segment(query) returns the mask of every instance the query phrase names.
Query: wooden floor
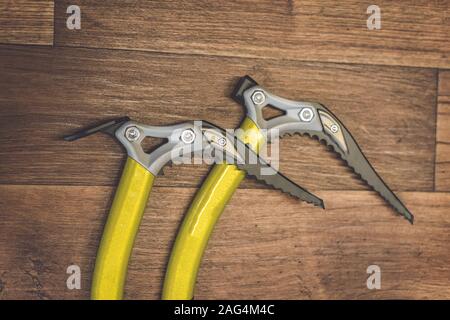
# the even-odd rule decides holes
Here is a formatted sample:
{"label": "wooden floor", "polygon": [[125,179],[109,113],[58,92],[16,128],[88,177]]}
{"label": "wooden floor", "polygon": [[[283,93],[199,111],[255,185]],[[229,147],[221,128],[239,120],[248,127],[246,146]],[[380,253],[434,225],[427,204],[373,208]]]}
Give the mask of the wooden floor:
{"label": "wooden floor", "polygon": [[[320,101],[338,115],[358,141],[371,163],[414,213],[417,220],[412,227],[351,173],[335,156],[313,140],[294,136],[281,141],[281,170],[293,180],[321,196],[327,205],[326,211],[306,205],[247,178],[226,209],[213,234],[202,264],[195,294],[197,299],[427,299],[450,298],[450,1],[376,1],[382,12],[382,30],[367,30],[366,1],[290,1],[248,0],[226,1],[54,1],[20,0],[0,3],[0,245],[0,299],[87,299],[97,247],[124,161],[124,153],[118,144],[107,136],[99,135],[68,144],[61,137],[93,122],[126,115],[148,124],[168,124],[184,120],[205,119],[227,128],[237,127],[245,111],[228,97],[238,77],[248,74],[273,92],[292,99]],[[207,165],[167,167],[164,176],[158,177],[143,219],[130,264],[125,296],[129,299],[159,299],[168,257],[180,223],[196,191],[208,171]],[[66,267],[77,263],[83,272],[80,291],[66,288]],[[382,289],[367,290],[367,266],[377,264],[382,270]],[[66,29],[67,7],[77,3],[81,9],[81,30]]]}

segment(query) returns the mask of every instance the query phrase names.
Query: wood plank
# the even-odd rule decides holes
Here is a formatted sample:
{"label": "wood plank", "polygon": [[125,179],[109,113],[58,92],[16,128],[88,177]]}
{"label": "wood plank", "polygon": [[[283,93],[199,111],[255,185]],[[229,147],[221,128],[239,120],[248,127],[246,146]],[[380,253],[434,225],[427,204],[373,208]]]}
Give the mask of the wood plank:
{"label": "wood plank", "polygon": [[[415,226],[394,214],[375,193],[367,191],[314,191],[325,199],[328,208],[324,211],[308,205],[273,190],[244,190],[240,189],[225,211],[212,236],[200,272],[196,295],[197,299],[387,299],[450,299],[450,253],[448,249],[450,238],[450,193],[400,193],[400,196],[416,215]],[[0,190],[0,229],[0,275],[1,283],[0,298],[5,299],[71,299],[88,298],[95,255],[109,207],[113,189],[108,187],[56,186],[27,186],[1,185]],[[157,187],[152,194],[133,251],[126,288],[126,299],[158,299],[167,261],[176,231],[195,189]],[[70,263],[80,265],[82,272],[82,290],[68,290],[65,285],[67,267]],[[366,285],[366,267],[375,264],[381,267],[382,274],[381,290],[367,290]],[[274,210],[274,204],[283,209]]]}
{"label": "wood plank", "polygon": [[66,0],[56,2],[55,44],[59,46],[74,46],[112,48],[211,55],[249,57],[374,64],[450,68],[450,30],[449,25],[450,7],[448,1],[437,1],[415,0],[397,1],[381,0],[376,3],[381,8],[381,30],[368,30],[366,22],[369,16],[366,12],[371,3],[359,0],[342,0],[338,5],[332,0],[315,1],[311,0],[263,1],[250,0],[228,1],[182,1],[127,1],[117,0],[105,2],[90,0],[80,2],[82,13],[82,29],[75,32],[66,28],[66,8],[74,2]]}
{"label": "wood plank", "polygon": [[[293,99],[319,101],[328,106],[346,125],[355,137],[371,162],[393,189],[432,191],[434,178],[436,71],[427,69],[335,64],[307,63],[303,62],[158,54],[153,53],[65,48],[31,48],[4,46],[0,49],[0,183],[25,184],[116,185],[125,155],[118,144],[109,137],[101,135],[70,143],[63,141],[61,137],[85,126],[102,120],[127,115],[146,124],[164,125],[192,119],[205,119],[225,128],[236,128],[245,112],[228,97],[238,77],[248,73],[278,95]],[[297,182],[310,189],[360,189],[364,187],[334,155],[316,142],[307,138],[293,137],[281,141],[281,170]],[[198,186],[207,171],[207,166],[177,166],[166,171],[167,175],[156,180],[158,186]]]}
{"label": "wood plank", "polygon": [[436,177],[435,186],[438,191],[450,191],[450,72],[448,71],[441,70],[439,74],[439,91],[438,104],[437,127],[436,161]]}
{"label": "wood plank", "polygon": [[4,0],[0,2],[0,43],[15,44],[49,45],[53,45],[54,25],[54,0]]}

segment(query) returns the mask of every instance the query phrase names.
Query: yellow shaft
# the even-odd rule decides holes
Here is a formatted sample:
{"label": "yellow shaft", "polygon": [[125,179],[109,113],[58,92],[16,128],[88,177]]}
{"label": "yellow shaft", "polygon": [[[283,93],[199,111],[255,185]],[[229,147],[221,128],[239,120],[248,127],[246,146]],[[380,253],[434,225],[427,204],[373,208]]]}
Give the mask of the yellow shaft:
{"label": "yellow shaft", "polygon": [[[167,269],[163,290],[162,299],[169,300],[185,300],[192,299],[196,280],[202,257],[213,229],[217,221],[231,197],[245,176],[245,172],[238,169],[235,165],[220,164],[215,165],[195,197],[178,233],[171,255]],[[248,118],[245,118],[240,128],[244,130],[245,134],[239,137],[245,142],[249,144],[255,150],[259,150],[260,146],[264,142],[264,138],[256,124]]]}
{"label": "yellow shaft", "polygon": [[123,290],[126,278],[128,264],[134,242],[149,195],[155,177],[145,168],[134,160],[128,157],[125,166],[124,170],[113,201],[98,251],[91,290],[91,299],[112,300],[121,299],[123,295]]}

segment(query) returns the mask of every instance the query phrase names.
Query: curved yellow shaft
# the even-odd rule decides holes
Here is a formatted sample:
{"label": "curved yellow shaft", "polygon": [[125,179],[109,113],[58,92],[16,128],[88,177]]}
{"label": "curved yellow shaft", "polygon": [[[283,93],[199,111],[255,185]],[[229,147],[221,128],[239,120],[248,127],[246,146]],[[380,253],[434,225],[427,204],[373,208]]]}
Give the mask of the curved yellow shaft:
{"label": "curved yellow shaft", "polygon": [[133,159],[128,157],[117,189],[103,234],[97,255],[91,291],[91,298],[95,299],[108,300],[121,299],[123,295],[123,290],[126,278],[128,264],[134,242],[140,223],[150,192],[155,177],[145,168]]}
{"label": "curved yellow shaft", "polygon": [[[169,300],[185,300],[192,299],[196,280],[202,257],[213,229],[217,221],[231,197],[245,176],[245,172],[238,169],[235,165],[220,164],[214,166],[212,170],[196,195],[178,233],[171,255],[166,273],[163,290],[162,299]],[[245,134],[239,138],[249,144],[255,150],[259,150],[260,146],[264,142],[264,138],[256,124],[248,118],[245,118],[240,128],[244,130]]]}

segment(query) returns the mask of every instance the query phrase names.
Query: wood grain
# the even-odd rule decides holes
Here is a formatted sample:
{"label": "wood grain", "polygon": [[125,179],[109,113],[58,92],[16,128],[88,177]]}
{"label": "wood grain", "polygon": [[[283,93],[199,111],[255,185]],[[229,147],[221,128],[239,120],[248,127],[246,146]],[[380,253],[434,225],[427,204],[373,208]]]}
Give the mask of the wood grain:
{"label": "wood grain", "polygon": [[[366,21],[369,16],[366,12],[371,2],[356,0],[331,1],[289,0],[273,2],[269,0],[207,1],[129,1],[117,0],[105,2],[90,0],[56,1],[55,30],[55,43],[59,46],[94,47],[126,49],[193,54],[302,60],[447,68],[450,68],[450,7],[448,1],[409,0],[397,1],[381,0],[376,3],[381,9],[381,30],[368,30]],[[80,5],[82,12],[82,29],[75,32],[66,28],[66,8],[72,4]]]}
{"label": "wood grain", "polygon": [[[448,244],[450,240],[450,193],[400,193],[401,197],[416,215],[416,222],[414,226],[395,214],[371,191],[315,191],[328,203],[325,211],[297,201],[274,190],[246,190],[240,189],[227,207],[212,236],[200,271],[196,293],[196,299],[283,299],[439,299],[450,299],[450,289]],[[0,185],[0,299],[88,299],[94,259],[113,191],[111,187],[55,186],[28,186]],[[141,225],[132,256],[126,288],[126,299],[159,299],[166,264],[176,231],[195,189],[157,187],[153,191]],[[68,290],[65,286],[67,265],[78,264],[82,271],[82,290]],[[371,291],[366,288],[366,268],[373,264],[380,266],[382,273],[382,289]]]}
{"label": "wood grain", "polygon": [[50,0],[4,0],[0,2],[0,43],[17,44],[49,45],[53,45],[54,23],[54,1]]}
{"label": "wood grain", "polygon": [[[0,53],[0,183],[13,184],[112,185],[117,183],[124,155],[118,144],[109,137],[100,134],[68,144],[61,137],[80,128],[103,120],[127,115],[146,124],[165,125],[192,119],[205,119],[225,128],[235,128],[243,117],[245,111],[228,97],[239,75],[249,74],[274,93],[291,99],[319,101],[329,107],[348,127],[373,165],[392,188],[398,190],[432,191],[434,175],[436,72],[430,69],[299,62],[294,61],[175,55],[113,50],[62,48],[31,48],[2,46]],[[312,189],[360,189],[365,188],[335,156],[316,141],[307,138],[293,137],[281,141],[281,171],[305,187]],[[157,186],[198,186],[207,171],[207,166],[186,166],[166,169],[166,176],[157,178]]]}
{"label": "wood grain", "polygon": [[[327,210],[309,206],[247,178],[226,209],[213,234],[203,261],[195,294],[196,299],[450,299],[450,215],[450,136],[450,70],[450,41],[450,1],[376,1],[382,12],[382,30],[367,31],[367,2],[354,0],[332,1],[267,0],[205,1],[142,1],[44,0],[7,0],[0,3],[0,44],[0,64],[0,278],[0,299],[88,299],[97,248],[124,160],[123,149],[108,136],[98,135],[68,144],[61,138],[83,126],[125,115],[144,123],[162,125],[200,118],[227,128],[236,128],[246,112],[228,97],[239,76],[249,74],[274,93],[292,99],[318,101],[328,106],[349,128],[376,169],[416,216],[414,227],[394,213],[376,194],[367,190],[335,156],[313,140],[298,137],[284,138],[281,143],[281,172],[324,199]],[[158,299],[172,244],[182,218],[209,167],[184,165],[164,169],[166,175],[157,178],[133,251],[125,294],[126,299]],[[82,269],[82,290],[66,289],[66,268],[75,263]],[[366,268],[374,263],[382,269],[382,290],[366,289]],[[66,29],[66,7],[75,4],[81,6],[82,30]],[[17,46],[10,44],[52,45],[55,39],[56,48]]]}
{"label": "wood grain", "polygon": [[441,70],[439,74],[439,91],[438,104],[437,127],[436,158],[436,190],[441,191],[450,191],[450,72]]}

